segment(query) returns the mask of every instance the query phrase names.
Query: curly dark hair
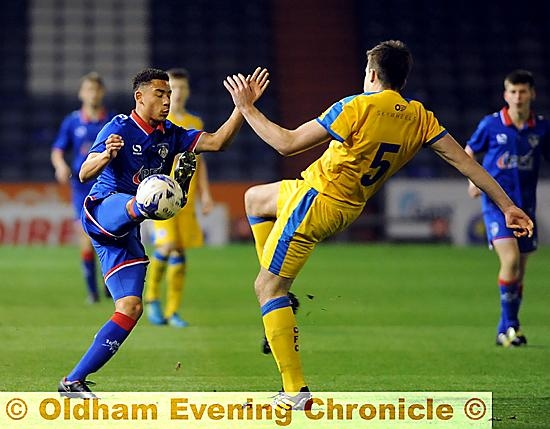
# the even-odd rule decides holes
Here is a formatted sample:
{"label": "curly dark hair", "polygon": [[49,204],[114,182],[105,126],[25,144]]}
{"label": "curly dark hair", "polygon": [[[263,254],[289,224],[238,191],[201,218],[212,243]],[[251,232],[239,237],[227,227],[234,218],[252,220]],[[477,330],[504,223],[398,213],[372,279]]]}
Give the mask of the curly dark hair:
{"label": "curly dark hair", "polygon": [[169,81],[169,76],[165,71],[158,69],[152,68],[148,68],[139,72],[133,79],[133,91],[135,92],[141,85],[147,84],[156,79],[160,80]]}

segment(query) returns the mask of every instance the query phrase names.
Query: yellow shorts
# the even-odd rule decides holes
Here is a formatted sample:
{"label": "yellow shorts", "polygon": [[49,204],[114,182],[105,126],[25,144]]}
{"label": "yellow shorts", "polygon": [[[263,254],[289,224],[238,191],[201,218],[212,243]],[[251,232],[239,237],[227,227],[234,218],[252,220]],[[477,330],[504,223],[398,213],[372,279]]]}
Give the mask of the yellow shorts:
{"label": "yellow shorts", "polygon": [[200,247],[203,245],[203,233],[197,219],[194,206],[187,205],[175,216],[167,220],[153,222],[154,232],[154,244],[156,247],[166,245],[170,245],[186,249]]}
{"label": "yellow shorts", "polygon": [[272,273],[287,278],[295,278],[307,260],[317,243],[345,229],[361,214],[363,207],[351,206],[337,201],[318,192],[310,187],[301,180],[283,180],[280,187],[277,205],[277,219],[264,247],[261,265]]}

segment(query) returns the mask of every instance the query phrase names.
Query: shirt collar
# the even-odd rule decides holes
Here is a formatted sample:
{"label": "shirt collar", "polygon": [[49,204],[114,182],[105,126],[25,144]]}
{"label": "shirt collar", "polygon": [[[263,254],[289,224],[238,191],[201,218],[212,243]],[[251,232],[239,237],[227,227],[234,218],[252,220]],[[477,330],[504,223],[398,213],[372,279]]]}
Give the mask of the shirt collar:
{"label": "shirt collar", "polygon": [[[513,122],[508,112],[510,108],[506,107],[504,107],[500,110],[499,114],[502,122],[505,126],[512,126]],[[536,124],[536,120],[535,115],[533,111],[532,110],[526,124],[528,128],[533,128]]]}
{"label": "shirt collar", "polygon": [[107,112],[105,108],[102,108],[99,113],[97,119],[93,120],[90,116],[85,113],[83,109],[80,109],[79,113],[80,113],[81,122],[87,123],[104,121],[107,117]]}
{"label": "shirt collar", "polygon": [[154,128],[140,117],[135,110],[132,110],[130,117],[131,115],[131,117],[138,126],[145,134],[150,135],[153,131],[158,130],[160,130],[163,134],[165,131],[164,124],[163,122],[159,123],[156,128]]}

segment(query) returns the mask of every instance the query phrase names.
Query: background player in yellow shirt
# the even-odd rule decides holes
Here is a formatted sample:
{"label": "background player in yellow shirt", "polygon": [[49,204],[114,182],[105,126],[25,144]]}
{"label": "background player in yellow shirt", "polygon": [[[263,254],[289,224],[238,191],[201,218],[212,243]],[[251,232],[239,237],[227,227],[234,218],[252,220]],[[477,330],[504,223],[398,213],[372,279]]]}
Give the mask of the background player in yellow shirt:
{"label": "background player in yellow shirt", "polygon": [[304,379],[299,351],[298,328],[287,294],[295,278],[318,242],[346,228],[360,215],[366,202],[386,180],[403,166],[423,147],[429,147],[483,190],[505,214],[507,226],[514,229],[517,236],[533,235],[533,224],[529,217],[513,203],[498,184],[476,161],[472,159],[438,122],[434,115],[419,102],[405,99],[400,94],[412,66],[412,57],[407,47],[400,41],[385,41],[368,51],[363,93],[345,98],[331,106],[320,117],[291,130],[283,128],[267,119],[254,105],[253,92],[243,74],[228,76],[224,82],[236,106],[258,135],[281,154],[292,155],[324,143],[329,143],[327,150],[302,173],[302,179],[284,181],[251,187],[245,194],[245,206],[255,240],[261,268],[255,282],[255,291],[261,308],[265,332],[282,378],[283,389],[274,400],[275,406],[287,409],[302,409],[310,404],[311,394]]}
{"label": "background player in yellow shirt", "polygon": [[[181,303],[187,268],[185,249],[203,246],[203,234],[196,216],[195,208],[197,191],[200,198],[202,213],[207,215],[213,207],[213,200],[210,192],[206,164],[201,157],[197,156],[197,170],[190,183],[187,203],[174,218],[162,221],[153,221],[155,250],[149,265],[145,296],[147,316],[150,323],[157,325],[168,324],[175,327],[184,327],[189,324],[179,316],[178,312]],[[186,69],[179,68],[168,70],[169,80],[172,92],[170,104],[170,112],[167,118],[173,123],[188,129],[202,130],[204,126],[201,118],[188,112],[185,107],[190,94],[189,75]],[[166,272],[166,300],[164,313],[160,302],[161,282]]]}

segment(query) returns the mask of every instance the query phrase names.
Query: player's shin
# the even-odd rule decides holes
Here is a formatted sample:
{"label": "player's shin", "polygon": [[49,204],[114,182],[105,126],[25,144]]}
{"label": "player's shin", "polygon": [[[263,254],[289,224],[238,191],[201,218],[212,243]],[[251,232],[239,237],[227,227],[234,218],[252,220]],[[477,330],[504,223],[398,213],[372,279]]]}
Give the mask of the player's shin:
{"label": "player's shin", "polygon": [[97,287],[96,270],[95,259],[93,251],[87,249],[82,251],[81,252],[81,262],[83,273],[87,288],[90,302],[96,302],[99,300],[99,296]]}
{"label": "player's shin", "polygon": [[299,392],[306,384],[304,380],[299,349],[299,339],[297,323],[288,296],[285,296],[272,299],[262,306],[262,313],[265,332],[269,342],[275,360],[277,364],[282,377],[283,385],[284,392]]}
{"label": "player's shin", "polygon": [[185,279],[186,270],[185,257],[181,256],[170,257],[167,269],[167,296],[165,312],[165,316],[167,319],[178,312],[181,303]]}
{"label": "player's shin", "polygon": [[517,280],[510,281],[506,281],[502,279],[499,279],[499,284],[501,307],[501,317],[504,322],[506,328],[512,327],[515,329],[519,329],[519,322],[518,318],[519,306],[521,301],[520,294],[520,286]]}
{"label": "player's shin", "polygon": [[157,251],[155,251],[150,261],[147,271],[147,278],[145,292],[145,302],[158,301],[160,298],[160,285],[167,266],[168,256],[163,255]]}
{"label": "player's shin", "polygon": [[97,332],[91,345],[80,361],[67,377],[67,381],[84,381],[89,374],[95,372],[108,362],[118,350],[121,345],[128,336],[137,322],[123,313],[115,312],[109,321]]}

